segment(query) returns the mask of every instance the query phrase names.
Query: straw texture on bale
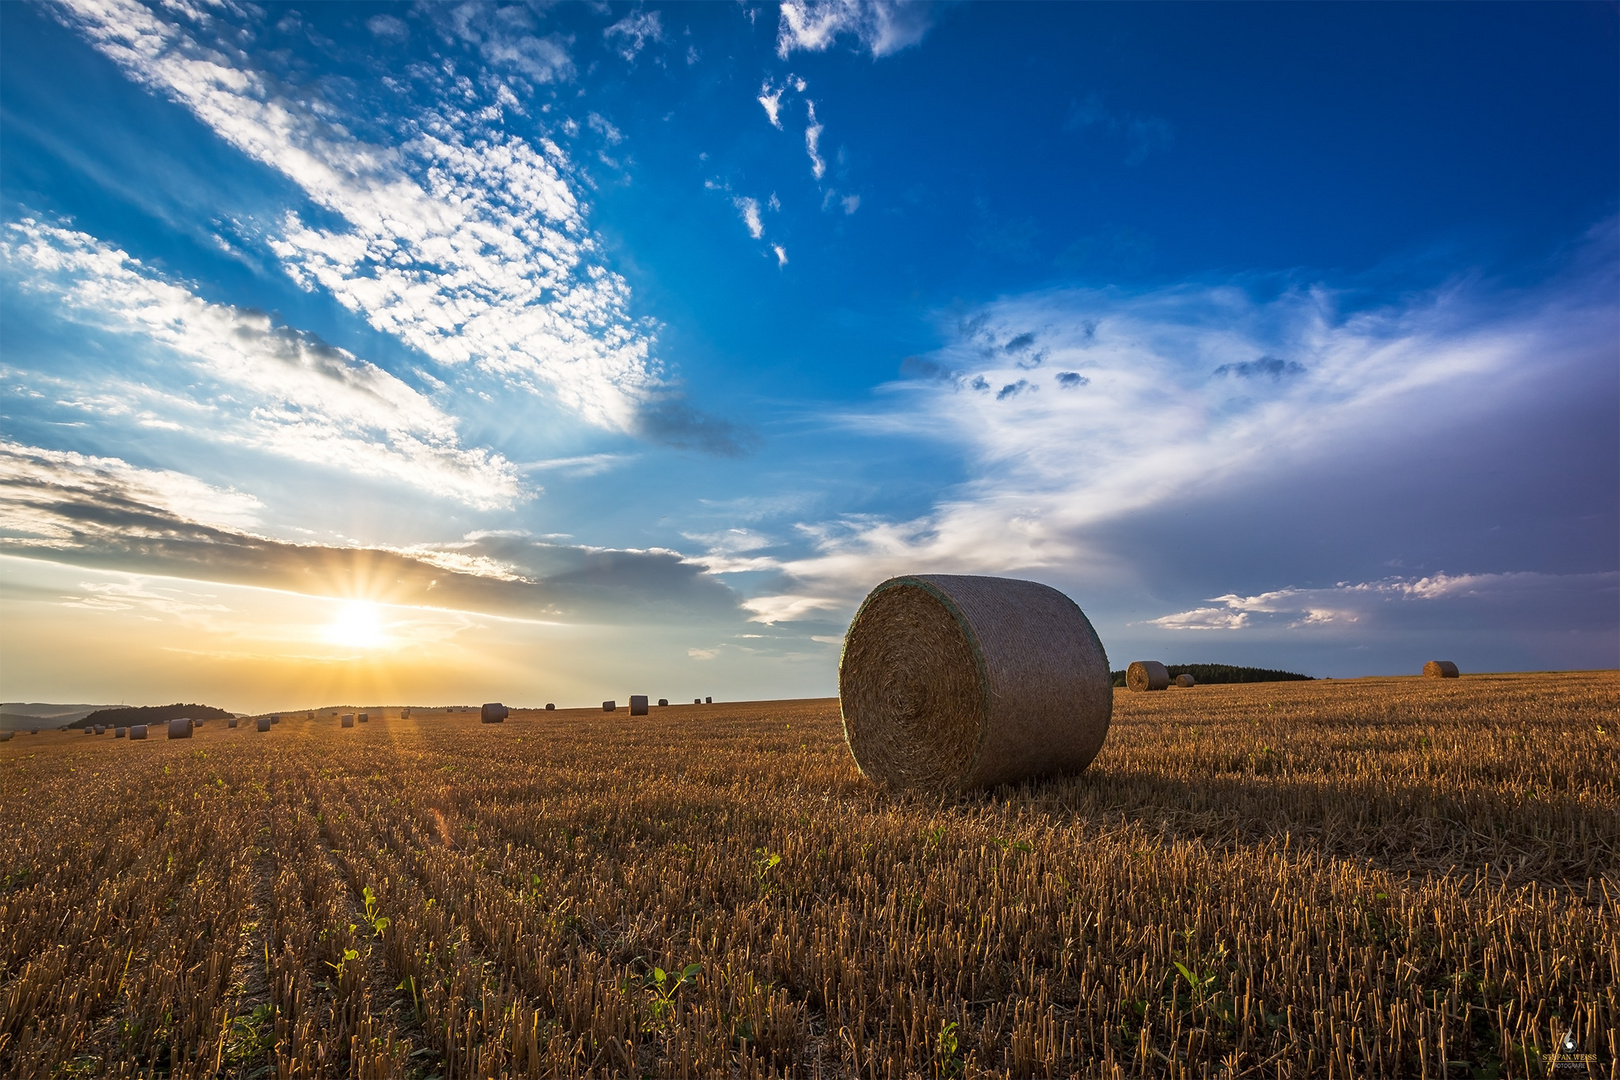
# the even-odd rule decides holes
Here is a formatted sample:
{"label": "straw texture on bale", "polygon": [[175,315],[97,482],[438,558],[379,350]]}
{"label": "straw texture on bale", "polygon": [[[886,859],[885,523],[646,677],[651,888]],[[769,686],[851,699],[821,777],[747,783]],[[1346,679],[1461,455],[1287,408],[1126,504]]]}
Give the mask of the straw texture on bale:
{"label": "straw texture on bale", "polygon": [[256,730],[259,732],[268,732],[271,728],[271,719],[266,717],[260,717],[256,722]]}
{"label": "straw texture on bale", "polygon": [[1189,673],[1183,673],[1176,676],[1174,681],[1176,686],[1183,688],[1190,688],[1196,685],[1196,681],[1193,675]]}
{"label": "straw texture on bale", "polygon": [[1165,690],[1170,685],[1171,679],[1165,666],[1157,661],[1136,661],[1129,665],[1126,672],[1126,683],[1129,690],[1136,692]]}
{"label": "straw texture on bale", "polygon": [[888,785],[951,792],[1085,769],[1101,748],[1111,719],[1112,699],[1106,654],[1089,620],[1070,598],[1046,585],[1014,579],[958,575],[916,575],[891,579],[878,586],[863,602],[846,636],[838,677],[845,737],[863,774]]}
{"label": "straw texture on bale", "polygon": [[132,725],[129,730],[128,734],[128,738],[132,740],[145,740],[147,737],[147,725]]}
{"label": "straw texture on bale", "polygon": [[616,710],[616,701],[610,700],[603,702],[603,712],[612,712]]}
{"label": "straw texture on bale", "polygon": [[486,703],[481,706],[481,722],[488,724],[504,722],[509,714],[508,708],[501,703]]}
{"label": "straw texture on bale", "polygon": [[188,719],[178,719],[168,722],[167,739],[189,739],[193,737],[194,726],[192,721]]}
{"label": "straw texture on bale", "polygon": [[660,698],[657,703],[661,707],[667,707],[669,703],[668,699]]}
{"label": "straw texture on bale", "polygon": [[355,722],[355,718],[353,714],[342,714],[340,721],[341,727],[346,729],[354,727]]}
{"label": "straw texture on bale", "polygon": [[1459,678],[1459,670],[1454,662],[1442,660],[1431,660],[1424,665],[1422,673],[1425,677],[1434,678]]}
{"label": "straw texture on bale", "polygon": [[631,716],[644,716],[648,715],[648,697],[645,695],[632,695],[629,700],[629,711]]}

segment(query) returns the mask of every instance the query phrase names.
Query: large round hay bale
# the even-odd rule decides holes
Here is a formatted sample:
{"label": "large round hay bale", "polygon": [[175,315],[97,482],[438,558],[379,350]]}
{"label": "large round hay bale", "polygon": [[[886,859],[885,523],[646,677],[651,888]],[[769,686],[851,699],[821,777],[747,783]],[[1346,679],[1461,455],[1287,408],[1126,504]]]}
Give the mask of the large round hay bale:
{"label": "large round hay bale", "polygon": [[882,582],[862,603],[846,636],[838,677],[846,741],[864,775],[893,786],[955,792],[1086,768],[1102,746],[1111,718],[1112,700],[1106,654],[1089,620],[1069,597],[1043,584],[1013,579],[958,575],[913,575]]}
{"label": "large round hay bale", "polygon": [[145,740],[147,737],[147,725],[133,725],[129,728],[128,737],[131,740]]}
{"label": "large round hay bale", "polygon": [[1424,665],[1422,673],[1425,677],[1434,678],[1460,678],[1459,670],[1454,662],[1443,660],[1431,660]]}
{"label": "large round hay bale", "polygon": [[1136,661],[1129,665],[1126,672],[1126,683],[1129,690],[1137,692],[1165,690],[1170,685],[1171,679],[1165,666],[1157,661]]}
{"label": "large round hay bale", "polygon": [[6,742],[11,740],[14,733],[11,731],[0,731],[0,742]]}
{"label": "large round hay bale", "polygon": [[1196,685],[1195,677],[1189,673],[1183,673],[1175,676],[1174,682],[1177,687],[1184,688],[1191,688]]}
{"label": "large round hay bale", "polygon": [[360,713],[357,720],[361,723],[369,723],[369,713]]}
{"label": "large round hay bale", "polygon": [[629,700],[630,701],[629,710],[631,716],[644,716],[648,715],[649,704],[647,695],[632,695]]}
{"label": "large round hay bale", "polygon": [[611,700],[603,701],[603,712],[614,712],[616,709],[616,701]]}
{"label": "large round hay bale", "polygon": [[126,737],[126,728],[121,726],[115,727],[114,731],[115,739],[121,739]]}
{"label": "large round hay bale", "polygon": [[91,736],[95,735],[95,731],[93,726],[87,726],[84,730],[84,734]]}
{"label": "large round hay bale", "polygon": [[272,718],[267,717],[259,717],[256,722],[256,730],[262,733],[271,731]]}
{"label": "large round hay bale", "polygon": [[661,707],[667,707],[669,703],[668,699],[664,698],[659,698],[657,704]]}
{"label": "large round hay bale", "polygon": [[340,720],[340,727],[346,729],[353,728],[355,723],[355,718],[353,714],[342,714]]}
{"label": "large round hay bale", "polygon": [[486,724],[503,723],[509,714],[509,709],[501,703],[486,703],[481,706],[481,722]]}
{"label": "large round hay bale", "polygon": [[545,708],[546,711],[555,711],[555,703],[546,703]]}
{"label": "large round hay bale", "polygon": [[194,725],[192,720],[183,718],[170,721],[167,726],[167,738],[171,740],[178,739],[189,739],[193,737]]}
{"label": "large round hay bale", "polygon": [[227,720],[227,728],[234,728],[238,727],[238,719],[234,717]]}
{"label": "large round hay bale", "polygon": [[105,734],[106,728],[102,725],[96,725],[94,728],[94,734],[98,736]]}

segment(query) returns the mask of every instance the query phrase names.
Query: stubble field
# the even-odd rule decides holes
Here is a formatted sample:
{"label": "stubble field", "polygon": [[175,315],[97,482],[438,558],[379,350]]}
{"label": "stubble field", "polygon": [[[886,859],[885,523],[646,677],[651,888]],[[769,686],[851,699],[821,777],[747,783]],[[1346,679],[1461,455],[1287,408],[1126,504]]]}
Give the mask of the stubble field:
{"label": "stubble field", "polygon": [[[1620,953],[1620,674],[1609,672],[1224,686],[1116,696],[1113,730],[1087,773],[947,802],[879,792],[859,775],[843,743],[836,700],[656,707],[647,719],[597,711],[517,712],[503,725],[479,725],[477,715],[370,709],[371,723],[344,730],[332,716],[289,715],[267,735],[211,721],[188,743],[48,733],[0,744],[0,1076],[344,1077],[653,1076],[1466,1076],[1617,1075]],[[1550,1061],[1569,1035],[1585,1060]]]}

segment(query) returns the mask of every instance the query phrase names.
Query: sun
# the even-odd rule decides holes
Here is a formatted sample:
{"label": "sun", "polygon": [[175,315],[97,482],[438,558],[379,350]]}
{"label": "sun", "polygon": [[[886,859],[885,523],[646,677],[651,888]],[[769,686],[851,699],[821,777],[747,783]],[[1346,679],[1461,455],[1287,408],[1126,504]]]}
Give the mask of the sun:
{"label": "sun", "polygon": [[386,644],[388,640],[379,606],[365,601],[350,601],[343,604],[327,631],[327,638],[334,644],[350,647],[372,648]]}

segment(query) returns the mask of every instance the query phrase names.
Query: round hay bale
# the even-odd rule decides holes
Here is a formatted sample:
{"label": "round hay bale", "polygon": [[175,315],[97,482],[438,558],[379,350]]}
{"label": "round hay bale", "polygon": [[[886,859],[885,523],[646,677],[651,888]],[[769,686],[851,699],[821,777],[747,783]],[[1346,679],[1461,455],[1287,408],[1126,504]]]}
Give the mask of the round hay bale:
{"label": "round hay bale", "polygon": [[39,728],[29,729],[29,735],[35,735],[39,734]]}
{"label": "round hay bale", "polygon": [[131,740],[145,740],[147,737],[147,725],[133,725],[129,728],[128,737]]}
{"label": "round hay bale", "polygon": [[360,713],[357,720],[361,723],[368,723],[370,718],[368,713]]}
{"label": "round hay bale", "polygon": [[260,717],[256,722],[256,730],[262,733],[271,731],[272,719],[267,717]]}
{"label": "round hay bale", "polygon": [[555,703],[546,703],[545,710],[550,711],[555,711]]}
{"label": "round hay bale", "polygon": [[845,737],[863,774],[892,786],[956,792],[1034,777],[1083,770],[1101,749],[1111,719],[1112,697],[1106,653],[1089,620],[1070,598],[1046,585],[1014,579],[959,575],[913,575],[882,582],[863,602],[846,635],[838,678]]}
{"label": "round hay bale", "polygon": [[694,698],[694,705],[699,705],[703,703],[701,698]]}
{"label": "round hay bale", "polygon": [[481,706],[481,722],[486,724],[503,723],[509,714],[509,709],[501,703],[486,703]]}
{"label": "round hay bale", "polygon": [[411,709],[407,707],[400,710],[401,720],[410,718]]}
{"label": "round hay bale", "polygon": [[127,733],[126,728],[121,726],[119,727],[115,727],[114,731],[115,739],[120,739],[125,738]]}
{"label": "round hay bale", "polygon": [[234,728],[238,727],[238,719],[234,717],[227,720],[227,728]]}
{"label": "round hay bale", "polygon": [[194,725],[192,720],[183,718],[170,721],[167,726],[167,738],[171,740],[178,739],[189,739],[193,737]]}
{"label": "round hay bale", "polygon": [[0,742],[7,742],[11,740],[14,733],[11,731],[0,731]]}
{"label": "round hay bale", "polygon": [[1192,688],[1196,683],[1194,676],[1189,673],[1183,673],[1176,676],[1174,680],[1176,686],[1182,688]]}
{"label": "round hay bale", "polygon": [[1171,680],[1168,672],[1164,665],[1157,661],[1136,661],[1129,665],[1126,672],[1126,682],[1129,690],[1136,692],[1165,690],[1170,684]]}
{"label": "round hay bale", "polygon": [[705,696],[704,701],[705,704],[712,704],[713,700],[712,696]]}
{"label": "round hay bale", "polygon": [[631,716],[644,716],[648,715],[648,697],[645,695],[632,695],[630,698],[629,711]]}
{"label": "round hay bale", "polygon": [[99,725],[94,726],[94,734],[98,736],[105,734],[106,729],[105,726]]}
{"label": "round hay bale", "polygon": [[87,726],[84,730],[85,735],[93,736],[95,733],[93,726]]}
{"label": "round hay bale", "polygon": [[355,722],[355,718],[353,714],[343,714],[340,719],[341,728],[348,729],[354,727]]}
{"label": "round hay bale", "polygon": [[669,703],[668,699],[660,698],[657,703],[661,707],[667,707]]}
{"label": "round hay bale", "polygon": [[603,702],[603,712],[614,712],[616,709],[616,701],[610,700]]}
{"label": "round hay bale", "polygon": [[1434,678],[1457,678],[1461,676],[1455,662],[1443,660],[1431,660],[1424,665],[1422,673],[1425,677]]}

